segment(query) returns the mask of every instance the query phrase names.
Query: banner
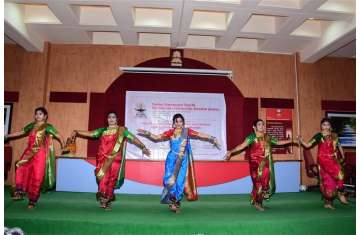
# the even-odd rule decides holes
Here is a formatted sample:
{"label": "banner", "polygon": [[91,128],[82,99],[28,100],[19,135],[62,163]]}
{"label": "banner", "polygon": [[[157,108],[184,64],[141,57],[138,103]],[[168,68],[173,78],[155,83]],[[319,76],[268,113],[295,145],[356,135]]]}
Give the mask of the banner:
{"label": "banner", "polygon": [[[266,132],[271,136],[279,140],[288,140],[293,138],[292,129],[292,109],[284,109],[270,108],[266,108]],[[289,145],[287,146],[273,146],[272,153],[277,154],[293,154],[293,147]]]}
{"label": "banner", "polygon": [[[181,113],[185,119],[185,126],[199,132],[208,134],[216,137],[221,145],[221,150],[215,148],[212,144],[207,141],[192,139],[191,144],[192,149],[195,160],[222,160],[227,148],[226,143],[226,108],[224,95],[215,93],[193,93],[171,92],[155,92],[133,91],[126,91],[125,116],[125,125],[132,133],[136,134],[138,129],[144,129],[154,134],[160,134],[172,128],[172,118],[174,114]],[[136,135],[151,151],[151,158],[143,156],[141,150],[132,144],[127,144],[127,159],[165,160],[169,149],[169,141],[159,142],[155,143],[144,137]]]}

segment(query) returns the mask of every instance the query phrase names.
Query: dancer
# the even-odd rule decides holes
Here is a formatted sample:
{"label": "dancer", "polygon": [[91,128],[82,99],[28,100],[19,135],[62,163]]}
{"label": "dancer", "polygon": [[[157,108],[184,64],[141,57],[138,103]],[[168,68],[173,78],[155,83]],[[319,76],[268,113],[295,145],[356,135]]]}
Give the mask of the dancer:
{"label": "dancer", "polygon": [[195,175],[193,163],[192,151],[189,139],[194,138],[208,141],[218,148],[220,148],[220,145],[215,137],[195,131],[189,128],[185,128],[185,122],[184,117],[180,114],[175,114],[173,117],[173,128],[161,134],[157,135],[153,134],[148,131],[142,129],[138,129],[139,134],[146,137],[155,142],[170,140],[170,150],[167,156],[165,164],[165,173],[163,180],[164,189],[161,198],[161,203],[169,205],[169,209],[174,212],[180,212],[180,202],[185,192],[187,200],[194,201],[198,198],[195,179]]}
{"label": "dancer", "polygon": [[299,142],[306,148],[309,148],[315,145],[318,145],[318,150],[317,159],[320,181],[320,190],[324,199],[324,207],[330,209],[334,210],[333,201],[336,195],[342,204],[349,204],[344,194],[344,187],[343,182],[344,178],[344,174],[341,163],[344,158],[344,153],[339,141],[337,134],[332,132],[331,123],[329,118],[323,118],[320,123],[321,131],[314,136],[309,142],[304,142],[300,135],[298,138]]}
{"label": "dancer", "polygon": [[269,136],[265,131],[265,125],[263,119],[258,119],[253,122],[253,126],[254,132],[247,136],[244,142],[236,147],[232,150],[228,151],[225,156],[226,160],[230,160],[231,156],[234,152],[240,151],[248,147],[250,151],[249,164],[250,168],[250,172],[253,184],[253,189],[251,193],[251,204],[255,206],[256,209],[260,211],[264,211],[263,202],[264,199],[269,199],[275,192],[275,177],[274,166],[272,156],[272,145],[286,145],[294,142],[291,140],[277,140]]}
{"label": "dancer", "polygon": [[40,190],[45,191],[54,189],[55,185],[55,153],[53,143],[53,137],[55,137],[60,143],[62,150],[64,142],[62,137],[58,132],[51,124],[47,123],[48,113],[44,107],[39,107],[35,109],[35,121],[27,125],[20,131],[5,136],[5,140],[21,137],[27,135],[28,137],[28,143],[26,148],[19,161],[16,162],[16,171],[15,190],[13,194],[13,200],[22,200],[26,192],[29,200],[28,207],[30,209],[34,208],[40,196]]}
{"label": "dancer", "polygon": [[100,203],[100,208],[107,210],[111,210],[111,202],[115,200],[114,189],[120,188],[124,182],[125,174],[125,163],[126,143],[129,141],[137,146],[142,150],[143,154],[150,156],[150,152],[143,143],[124,127],[122,126],[118,126],[118,117],[116,112],[109,112],[107,115],[108,126],[91,131],[86,131],[74,130],[70,138],[83,137],[100,138],[100,144],[96,158],[96,165],[95,174],[98,186],[97,199]]}

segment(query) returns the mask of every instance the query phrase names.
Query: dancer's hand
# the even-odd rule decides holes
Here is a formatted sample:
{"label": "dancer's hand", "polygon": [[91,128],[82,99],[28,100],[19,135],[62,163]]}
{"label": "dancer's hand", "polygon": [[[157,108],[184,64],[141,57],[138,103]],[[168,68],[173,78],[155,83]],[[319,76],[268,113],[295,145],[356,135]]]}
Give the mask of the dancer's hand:
{"label": "dancer's hand", "polygon": [[221,145],[220,144],[216,138],[214,138],[213,143],[214,147],[215,147],[220,150],[221,150]]}
{"label": "dancer's hand", "polygon": [[345,156],[344,158],[341,154],[335,153],[335,156],[342,165],[345,161]]}
{"label": "dancer's hand", "polygon": [[227,151],[224,157],[224,160],[229,161],[231,157],[231,153],[232,155],[231,151]]}
{"label": "dancer's hand", "polygon": [[70,137],[71,139],[75,139],[78,133],[76,130],[74,130],[71,135]]}
{"label": "dancer's hand", "polygon": [[142,153],[149,157],[150,157],[151,153],[150,150],[145,147],[142,149]]}
{"label": "dancer's hand", "polygon": [[143,129],[137,129],[138,134],[148,137],[152,134],[150,132]]}
{"label": "dancer's hand", "polygon": [[295,139],[293,140],[292,140],[290,144],[297,146],[300,146],[299,140]]}
{"label": "dancer's hand", "polygon": [[70,152],[67,145],[67,142],[63,141],[61,143],[61,154],[68,154]]}
{"label": "dancer's hand", "polygon": [[70,152],[70,150],[69,149],[64,147],[64,148],[61,149],[61,154],[63,155],[71,153]]}
{"label": "dancer's hand", "polygon": [[297,141],[299,145],[302,145],[303,141],[301,135],[298,135],[297,137]]}

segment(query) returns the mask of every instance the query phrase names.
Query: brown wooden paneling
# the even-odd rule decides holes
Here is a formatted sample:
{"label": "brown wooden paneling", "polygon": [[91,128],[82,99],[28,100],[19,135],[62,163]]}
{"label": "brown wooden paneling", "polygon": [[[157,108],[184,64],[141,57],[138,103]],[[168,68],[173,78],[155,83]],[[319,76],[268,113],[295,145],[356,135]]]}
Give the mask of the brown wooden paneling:
{"label": "brown wooden paneling", "polygon": [[279,98],[294,98],[294,57],[290,55],[263,54],[257,53],[233,52],[187,49],[189,50],[185,50],[185,57],[187,57],[202,61],[211,65],[218,69],[231,70],[233,71],[233,81],[237,86],[245,97],[256,97]]}

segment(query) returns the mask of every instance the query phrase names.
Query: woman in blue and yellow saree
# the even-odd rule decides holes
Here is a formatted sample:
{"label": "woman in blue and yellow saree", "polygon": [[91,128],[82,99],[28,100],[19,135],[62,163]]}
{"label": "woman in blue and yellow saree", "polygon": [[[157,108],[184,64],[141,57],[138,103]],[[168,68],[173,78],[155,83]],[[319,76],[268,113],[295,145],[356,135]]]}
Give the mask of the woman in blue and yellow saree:
{"label": "woman in blue and yellow saree", "polygon": [[139,134],[146,137],[155,142],[170,140],[170,149],[165,162],[165,173],[163,179],[164,188],[161,197],[161,203],[168,204],[171,211],[178,213],[180,210],[180,203],[185,192],[187,201],[194,201],[198,199],[194,168],[193,157],[190,143],[190,139],[193,138],[199,139],[211,142],[216,147],[220,147],[216,138],[210,135],[198,132],[184,126],[185,122],[184,117],[180,114],[175,114],[173,117],[173,128],[158,135],[153,134],[146,130],[138,129]]}
{"label": "woman in blue and yellow saree", "polygon": [[254,132],[247,136],[244,142],[236,147],[232,150],[228,151],[225,156],[226,160],[230,160],[231,156],[234,152],[237,152],[249,147],[250,154],[249,161],[250,173],[253,184],[253,189],[251,193],[251,204],[255,206],[256,209],[260,211],[264,211],[264,208],[262,204],[264,199],[269,199],[275,192],[275,176],[273,160],[272,155],[272,145],[284,145],[293,143],[293,140],[277,140],[271,137],[265,133],[265,125],[263,120],[258,119],[254,121],[253,126]]}
{"label": "woman in blue and yellow saree", "polygon": [[95,175],[98,186],[97,199],[100,203],[100,208],[107,210],[111,210],[111,202],[115,200],[114,189],[120,188],[124,182],[125,176],[125,157],[127,140],[134,144],[142,150],[143,154],[150,155],[149,151],[144,144],[129,131],[128,131],[126,127],[118,126],[117,115],[115,112],[108,112],[107,118],[108,126],[91,131],[86,131],[74,130],[72,134],[72,138],[78,136],[82,137],[97,138],[101,140],[96,158],[96,164]]}

